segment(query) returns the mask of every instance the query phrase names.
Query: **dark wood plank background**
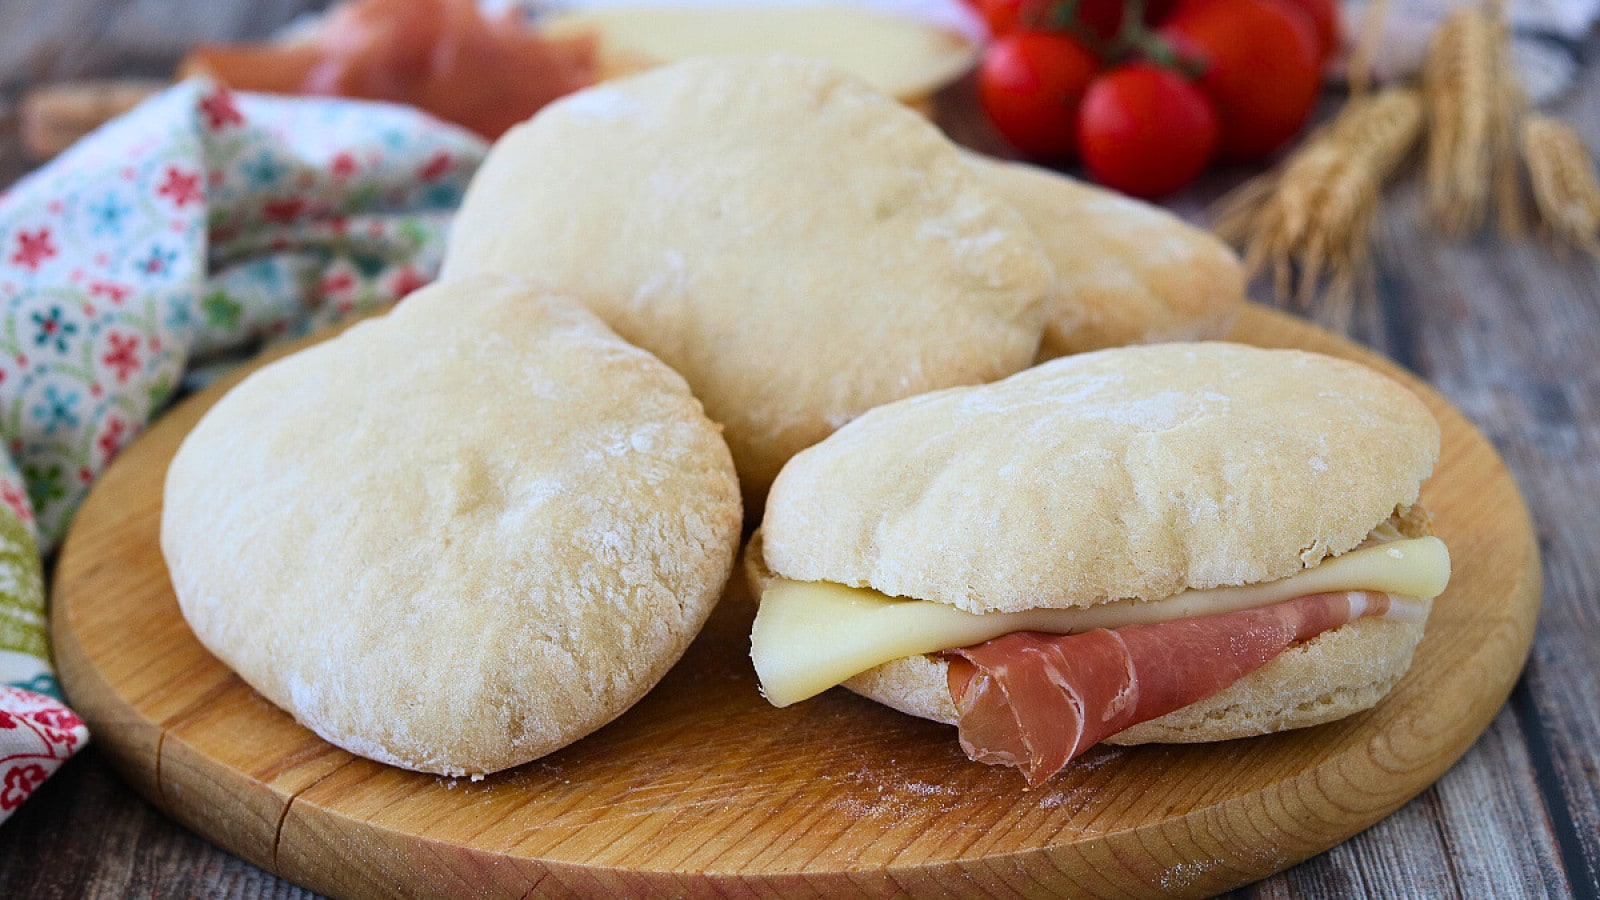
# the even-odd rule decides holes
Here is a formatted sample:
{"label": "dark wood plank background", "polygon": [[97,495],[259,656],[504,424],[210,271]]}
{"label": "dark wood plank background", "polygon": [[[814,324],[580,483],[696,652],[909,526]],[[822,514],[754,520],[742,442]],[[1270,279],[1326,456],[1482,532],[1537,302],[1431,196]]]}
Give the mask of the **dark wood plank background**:
{"label": "dark wood plank background", "polygon": [[[1531,659],[1509,703],[1480,741],[1438,783],[1380,824],[1314,859],[1235,893],[1239,897],[1597,897],[1600,889],[1600,508],[1600,262],[1531,240],[1509,242],[1489,234],[1468,240],[1441,239],[1422,222],[1419,186],[1412,178],[1390,190],[1379,230],[1377,289],[1347,312],[1316,308],[1304,312],[1420,372],[1478,424],[1504,455],[1531,507],[1544,557],[1545,604]],[[310,894],[213,847],[155,811],[125,786],[91,744],[0,829],[0,897],[304,897]],[[166,75],[191,42],[262,37],[323,0],[0,0],[0,185],[8,184],[31,166],[16,140],[16,103],[27,86],[68,78]],[[1583,63],[1578,83],[1550,107],[1600,147],[1600,36],[1593,36],[1574,52]],[[984,150],[1003,151],[977,112],[970,83],[940,97],[940,120],[956,138]],[[1208,202],[1249,172],[1217,172],[1171,205],[1202,222]],[[1256,284],[1255,299],[1276,303],[1265,284]]]}

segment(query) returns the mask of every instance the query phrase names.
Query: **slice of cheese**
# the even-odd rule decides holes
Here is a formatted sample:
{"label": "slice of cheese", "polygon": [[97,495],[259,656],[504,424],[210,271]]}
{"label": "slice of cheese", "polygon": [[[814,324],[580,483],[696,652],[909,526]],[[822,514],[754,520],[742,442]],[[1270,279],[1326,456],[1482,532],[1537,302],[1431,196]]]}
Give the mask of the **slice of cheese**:
{"label": "slice of cheese", "polygon": [[842,3],[755,5],[737,3],[658,5],[642,4],[579,10],[541,20],[541,29],[554,36],[571,36],[586,32],[598,34],[602,69],[610,75],[628,74],[649,66],[703,56],[785,53],[819,58],[858,76],[877,89],[904,101],[927,96],[962,75],[975,62],[979,46],[974,41],[930,23]]}
{"label": "slice of cheese", "polygon": [[[872,590],[822,582],[801,582],[777,579],[763,593],[752,633],[752,658],[766,698],[779,708],[806,699],[861,673],[891,660],[976,644],[1020,630],[1063,634],[1212,615],[1265,606],[1304,595],[1337,591],[1372,590],[1402,597],[1433,598],[1447,585],[1451,564],[1445,544],[1434,537],[1389,542],[1355,550],[1289,577],[1265,584],[1188,590],[1158,601],[1117,601],[1086,608],[1038,609],[1012,613],[975,614],[935,602],[892,598]],[[1396,603],[1397,614],[1406,615],[1406,603]]]}

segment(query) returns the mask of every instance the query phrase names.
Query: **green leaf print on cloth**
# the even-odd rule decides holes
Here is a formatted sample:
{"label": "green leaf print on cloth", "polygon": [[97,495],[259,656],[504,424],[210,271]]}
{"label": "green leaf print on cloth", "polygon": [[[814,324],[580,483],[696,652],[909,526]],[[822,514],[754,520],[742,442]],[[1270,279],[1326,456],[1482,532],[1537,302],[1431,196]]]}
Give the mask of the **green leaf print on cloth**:
{"label": "green leaf print on cloth", "polygon": [[40,558],[32,531],[9,506],[0,505],[0,682],[61,699],[51,668],[47,613]]}

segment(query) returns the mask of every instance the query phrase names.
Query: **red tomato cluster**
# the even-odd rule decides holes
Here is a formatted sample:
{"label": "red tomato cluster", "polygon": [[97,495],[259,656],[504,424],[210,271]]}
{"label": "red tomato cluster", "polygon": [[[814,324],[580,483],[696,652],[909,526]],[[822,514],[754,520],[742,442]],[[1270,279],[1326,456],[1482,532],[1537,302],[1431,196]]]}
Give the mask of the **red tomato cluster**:
{"label": "red tomato cluster", "polygon": [[1318,95],[1323,64],[1338,40],[1338,0],[1052,0],[969,0],[995,34],[979,68],[978,83],[982,105],[999,132],[1026,155],[1041,160],[1064,160],[1077,154],[1096,181],[1131,194],[1151,198],[1182,188],[1213,160],[1244,161],[1266,157],[1283,147],[1302,127]]}

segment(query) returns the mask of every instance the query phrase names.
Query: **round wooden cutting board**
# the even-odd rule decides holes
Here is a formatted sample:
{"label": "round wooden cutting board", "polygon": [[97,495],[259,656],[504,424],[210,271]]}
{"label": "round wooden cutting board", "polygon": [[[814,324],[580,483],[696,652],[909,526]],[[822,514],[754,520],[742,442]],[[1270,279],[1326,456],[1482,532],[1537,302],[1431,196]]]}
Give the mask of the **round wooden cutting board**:
{"label": "round wooden cutting board", "polygon": [[183,403],[119,458],[95,487],[65,543],[54,580],[54,635],[64,685],[102,750],[147,799],[224,848],[302,885],[335,895],[870,895],[1208,894],[1279,871],[1366,828],[1432,783],[1473,743],[1506,699],[1530,646],[1540,596],[1540,569],[1527,511],[1511,478],[1489,443],[1437,394],[1387,361],[1290,316],[1251,307],[1234,335],[1243,342],[1317,350],[1361,360],[1403,379],[1428,401],[1443,426],[1443,458],[1422,496],[1455,560],[1455,577],[1435,608],[1410,673],[1378,708],[1331,725],[1249,740],[1203,745],[1096,748],[1038,790],[1025,791],[1017,773],[966,761],[950,728],[895,713],[839,689],[782,711],[761,700],[747,653],[753,606],[737,578],[708,627],[662,683],[620,720],[558,753],[476,783],[409,772],[365,760],[325,743],[264,700],[201,647],[180,617],[158,546],[164,472],[181,439],[228,385],[219,385]]}

